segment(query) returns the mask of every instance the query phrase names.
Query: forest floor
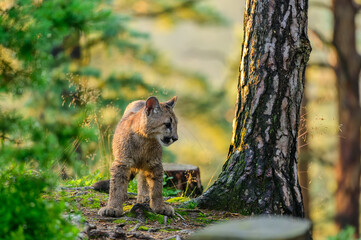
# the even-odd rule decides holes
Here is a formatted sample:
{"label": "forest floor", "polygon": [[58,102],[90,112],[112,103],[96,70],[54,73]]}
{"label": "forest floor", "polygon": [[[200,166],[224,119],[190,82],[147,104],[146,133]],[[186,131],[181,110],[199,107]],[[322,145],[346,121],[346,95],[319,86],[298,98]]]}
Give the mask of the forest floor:
{"label": "forest floor", "polygon": [[[129,199],[124,203],[123,208],[124,212],[123,216],[118,218],[104,217],[97,215],[99,208],[105,206],[107,201],[108,193],[102,193],[92,190],[86,190],[78,188],[73,189],[67,189],[56,192],[49,197],[60,200],[64,200],[72,204],[73,208],[68,214],[77,221],[81,232],[79,238],[84,239],[173,239],[177,240],[184,239],[196,231],[203,228],[208,225],[237,218],[241,218],[241,214],[221,211],[198,209],[195,203],[186,197],[166,197],[166,202],[174,207],[176,215],[172,218],[157,214],[151,211],[147,204],[136,204],[136,196],[129,194]],[[83,220],[76,219],[80,212]]]}

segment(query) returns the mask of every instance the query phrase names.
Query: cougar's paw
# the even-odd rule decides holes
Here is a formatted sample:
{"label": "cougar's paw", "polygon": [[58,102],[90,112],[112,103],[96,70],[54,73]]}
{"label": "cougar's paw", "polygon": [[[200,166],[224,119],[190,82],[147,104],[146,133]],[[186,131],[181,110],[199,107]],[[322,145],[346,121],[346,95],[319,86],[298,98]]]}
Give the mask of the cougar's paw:
{"label": "cougar's paw", "polygon": [[168,216],[174,216],[175,214],[173,207],[172,207],[168,205],[164,204],[157,208],[153,209],[156,213]]}
{"label": "cougar's paw", "polygon": [[102,216],[113,217],[120,217],[122,215],[123,211],[121,208],[104,207],[103,207],[98,211],[98,215]]}

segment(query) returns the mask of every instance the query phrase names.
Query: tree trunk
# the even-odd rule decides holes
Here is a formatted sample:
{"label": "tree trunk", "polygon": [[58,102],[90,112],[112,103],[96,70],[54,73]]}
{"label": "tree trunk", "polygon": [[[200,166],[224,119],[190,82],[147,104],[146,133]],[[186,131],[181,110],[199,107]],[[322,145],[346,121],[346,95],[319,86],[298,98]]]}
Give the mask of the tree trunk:
{"label": "tree trunk", "polygon": [[361,64],[361,60],[360,56],[357,52],[356,46],[355,29],[356,29],[355,20],[357,9],[352,0],[333,0],[334,25],[333,42],[337,56],[337,62],[335,70],[338,84],[339,115],[340,133],[339,158],[336,169],[336,173],[338,186],[336,194],[336,204],[337,208],[336,219],[337,224],[342,228],[348,225],[354,226],[359,234],[359,207],[360,185],[360,124],[361,118],[359,92],[359,79]]}
{"label": "tree trunk", "polygon": [[193,165],[185,164],[167,163],[163,163],[164,172],[167,176],[171,178],[166,182],[165,186],[180,190],[182,195],[191,197],[195,197],[201,195],[203,191],[202,184],[201,186],[200,172],[199,167]]}
{"label": "tree trunk", "polygon": [[273,0],[267,1],[247,0],[244,19],[244,40],[242,48],[242,56],[239,75],[238,92],[232,139],[227,159],[220,175],[214,184],[198,199],[199,207],[230,210],[244,214],[285,214],[302,217],[304,216],[302,197],[297,175],[298,146],[297,142],[298,134],[298,129],[306,66],[311,49],[307,34],[307,16],[308,0],[290,1],[279,1]]}

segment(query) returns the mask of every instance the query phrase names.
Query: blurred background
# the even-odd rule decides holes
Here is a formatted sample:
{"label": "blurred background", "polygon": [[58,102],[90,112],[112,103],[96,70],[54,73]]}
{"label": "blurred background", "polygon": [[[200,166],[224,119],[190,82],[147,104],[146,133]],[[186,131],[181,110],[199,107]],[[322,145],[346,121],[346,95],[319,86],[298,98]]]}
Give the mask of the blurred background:
{"label": "blurred background", "polygon": [[[192,164],[200,167],[203,188],[207,188],[217,177],[226,158],[231,137],[234,106],[236,99],[240,51],[243,38],[243,20],[244,2],[233,0],[205,0],[201,1],[183,0],[170,1],[160,0],[123,0],[113,1],[96,0],[92,1],[74,0],[0,0],[0,47],[0,163],[5,171],[19,168],[36,170],[40,173],[50,171],[65,179],[97,174],[104,178],[109,178],[109,167],[112,161],[111,142],[114,129],[128,103],[154,95],[162,101],[168,100],[175,95],[179,96],[175,111],[179,119],[178,133],[179,141],[164,150],[164,161]],[[307,177],[301,187],[308,194],[309,216],[314,223],[314,239],[323,239],[338,232],[334,223],[335,209],[334,197],[336,188],[335,169],[338,153],[338,143],[342,127],[338,122],[336,78],[332,66],[337,59],[333,51],[323,40],[333,38],[333,17],[330,0],[311,0],[309,10],[309,35],[313,49],[306,75],[305,100],[301,123],[300,157],[305,164],[299,174],[301,178]],[[361,51],[361,29],[357,24],[357,46]],[[361,23],[360,13],[357,23]]]}

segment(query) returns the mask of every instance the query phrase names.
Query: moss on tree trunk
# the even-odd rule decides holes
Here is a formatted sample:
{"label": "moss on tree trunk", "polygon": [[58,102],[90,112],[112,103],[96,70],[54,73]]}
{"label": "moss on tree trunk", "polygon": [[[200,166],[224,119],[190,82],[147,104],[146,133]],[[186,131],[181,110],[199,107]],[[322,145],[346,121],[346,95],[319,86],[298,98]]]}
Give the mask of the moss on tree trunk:
{"label": "moss on tree trunk", "polygon": [[248,214],[286,214],[303,217],[304,211],[301,192],[297,177],[297,147],[298,129],[306,66],[311,49],[307,34],[307,14],[308,0],[292,1],[266,1],[248,0],[246,4],[244,20],[244,40],[242,48],[242,57],[239,70],[238,91],[232,138],[228,156],[221,173],[217,180],[202,196],[197,199],[200,207],[218,209],[223,209]]}

